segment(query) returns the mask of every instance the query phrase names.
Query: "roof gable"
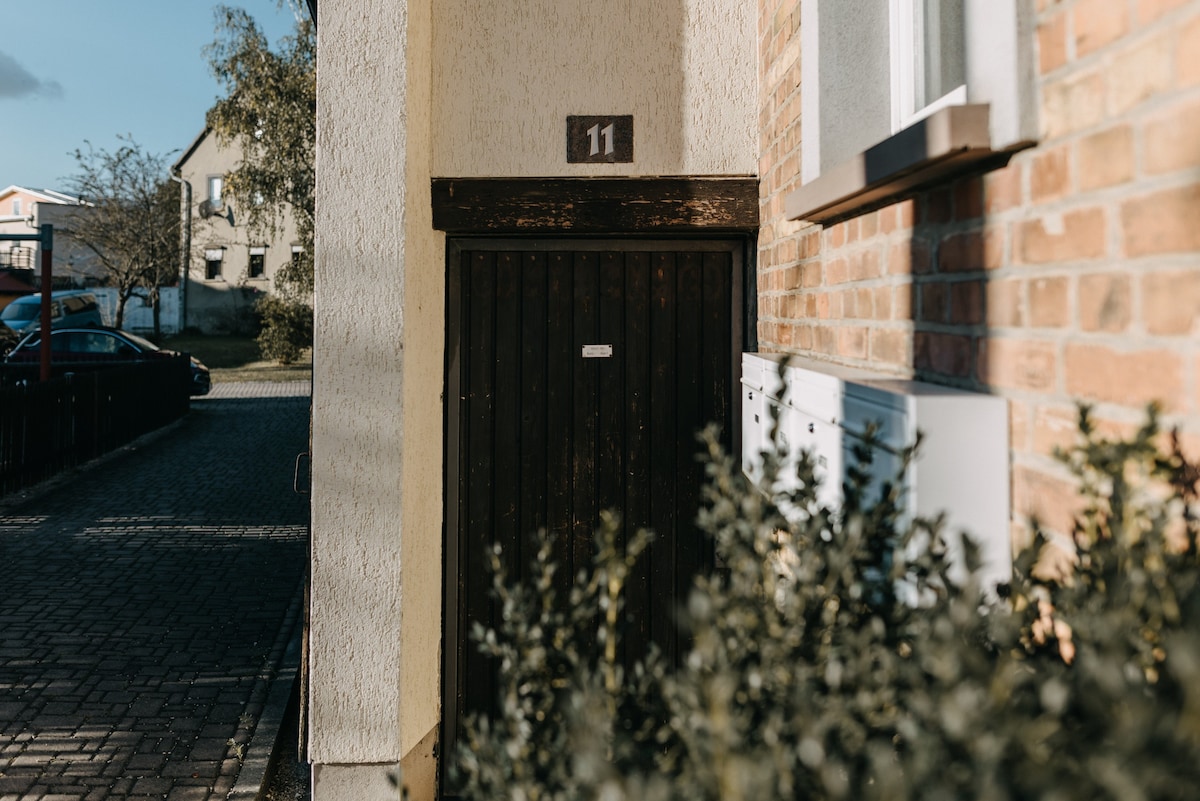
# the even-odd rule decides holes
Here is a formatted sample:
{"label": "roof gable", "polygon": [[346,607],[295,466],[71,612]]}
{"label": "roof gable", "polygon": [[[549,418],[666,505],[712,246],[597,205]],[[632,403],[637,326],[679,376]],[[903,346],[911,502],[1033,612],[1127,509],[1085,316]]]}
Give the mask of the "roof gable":
{"label": "roof gable", "polygon": [[80,203],[78,198],[55,190],[30,188],[17,185],[11,185],[0,191],[0,200],[11,195],[19,193],[32,196],[40,202],[46,202],[60,204],[75,205]]}
{"label": "roof gable", "polygon": [[185,150],[172,166],[171,171],[178,174],[182,169],[184,165],[192,156],[212,130],[211,127],[206,126],[201,132]]}

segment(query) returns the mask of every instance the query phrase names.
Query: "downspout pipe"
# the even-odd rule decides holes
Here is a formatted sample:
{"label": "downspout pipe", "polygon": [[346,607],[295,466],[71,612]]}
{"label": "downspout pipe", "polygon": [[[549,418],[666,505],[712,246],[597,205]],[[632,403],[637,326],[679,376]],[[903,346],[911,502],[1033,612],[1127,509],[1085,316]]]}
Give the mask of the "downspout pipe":
{"label": "downspout pipe", "polygon": [[181,171],[174,169],[169,173],[172,180],[180,183],[183,197],[182,208],[181,233],[182,245],[181,249],[180,282],[180,333],[187,329],[187,290],[190,273],[192,226],[192,215],[191,211],[193,192],[191,183],[182,178]]}

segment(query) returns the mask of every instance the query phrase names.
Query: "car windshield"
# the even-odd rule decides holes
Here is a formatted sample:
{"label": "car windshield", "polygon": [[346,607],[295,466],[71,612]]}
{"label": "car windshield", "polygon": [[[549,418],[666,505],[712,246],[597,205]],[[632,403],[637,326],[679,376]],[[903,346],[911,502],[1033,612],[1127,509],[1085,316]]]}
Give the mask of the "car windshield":
{"label": "car windshield", "polygon": [[0,312],[0,319],[7,321],[28,321],[36,318],[40,310],[40,304],[36,303],[30,303],[12,302]]}
{"label": "car windshield", "polygon": [[125,332],[122,332],[122,336],[139,347],[142,351],[157,351],[161,349],[158,346],[148,340],[136,335]]}

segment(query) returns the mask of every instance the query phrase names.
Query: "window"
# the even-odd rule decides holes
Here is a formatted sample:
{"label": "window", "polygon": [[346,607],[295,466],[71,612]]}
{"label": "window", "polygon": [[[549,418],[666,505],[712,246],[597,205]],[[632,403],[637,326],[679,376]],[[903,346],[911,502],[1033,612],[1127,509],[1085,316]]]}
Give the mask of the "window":
{"label": "window", "polygon": [[966,103],[966,71],[964,41],[965,30],[963,0],[891,0],[890,12],[893,134],[945,106]]}
{"label": "window", "polygon": [[265,258],[266,248],[262,246],[250,247],[249,256],[248,274],[249,278],[262,278],[265,274]]}
{"label": "window", "polygon": [[[57,334],[51,335],[55,350],[61,350],[71,353],[105,355],[131,355],[138,352],[132,346],[117,337],[101,332],[69,332],[62,336]],[[59,345],[60,338],[66,340],[60,349]]]}
{"label": "window", "polygon": [[[817,220],[851,212],[855,204],[874,202],[930,179],[924,169],[967,149],[975,161],[1031,145],[1037,131],[1031,10],[1022,0],[801,0],[801,189],[787,199],[788,217]],[[904,187],[890,186],[902,176],[909,176]]]}
{"label": "window", "polygon": [[305,253],[303,247],[294,243],[291,247],[291,266],[293,270],[298,270],[300,267],[305,256]]}
{"label": "window", "polygon": [[21,215],[21,210],[22,204],[20,198],[14,198],[12,202],[12,215],[17,216]]}
{"label": "window", "polygon": [[214,248],[210,249],[206,249],[204,253],[205,258],[206,280],[217,280],[221,278],[222,274],[222,265],[224,253],[224,248]]}
{"label": "window", "polygon": [[220,208],[223,204],[223,176],[217,175],[207,177],[208,201],[213,208]]}

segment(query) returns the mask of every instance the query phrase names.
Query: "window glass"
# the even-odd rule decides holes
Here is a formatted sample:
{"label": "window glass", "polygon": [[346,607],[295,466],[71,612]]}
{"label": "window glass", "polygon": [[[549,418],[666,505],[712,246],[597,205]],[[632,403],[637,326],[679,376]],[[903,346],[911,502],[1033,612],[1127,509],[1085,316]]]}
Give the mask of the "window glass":
{"label": "window glass", "polygon": [[219,248],[205,250],[205,271],[206,279],[210,280],[214,280],[221,277],[222,269],[222,264],[224,251]]}
{"label": "window glass", "polygon": [[40,304],[31,302],[12,302],[0,312],[0,319],[8,321],[27,321],[32,320],[38,316],[40,309]]}
{"label": "window glass", "polygon": [[920,0],[921,9],[914,22],[914,52],[917,62],[914,66],[914,113],[965,85],[965,63],[963,15],[963,0]]}
{"label": "window glass", "polygon": [[84,334],[73,332],[64,332],[62,333],[53,333],[51,338],[52,346],[52,350],[56,352],[79,353],[88,353],[84,339]]}
{"label": "window glass", "polygon": [[110,356],[135,354],[137,350],[119,337],[103,332],[67,332],[53,335],[54,350],[73,353]]}
{"label": "window glass", "polygon": [[222,205],[223,181],[223,176],[208,176],[208,198],[214,206],[218,206]]}

